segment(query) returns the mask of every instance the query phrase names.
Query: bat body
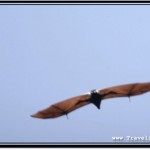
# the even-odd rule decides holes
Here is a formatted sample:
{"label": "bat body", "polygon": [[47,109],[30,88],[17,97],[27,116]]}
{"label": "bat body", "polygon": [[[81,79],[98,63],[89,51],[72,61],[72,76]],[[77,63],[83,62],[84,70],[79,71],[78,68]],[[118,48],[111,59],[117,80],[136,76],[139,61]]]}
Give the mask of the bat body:
{"label": "bat body", "polygon": [[102,100],[111,98],[122,97],[127,97],[139,95],[150,91],[150,82],[145,82],[147,83],[137,83],[121,85],[103,89],[101,90],[91,90],[91,92],[86,94],[81,95],[65,100],[57,103],[43,110],[42,110],[31,116],[37,118],[44,118],[42,119],[51,118],[55,118],[61,116],[66,115],[71,112],[83,106],[85,106],[92,103],[93,104],[99,109],[100,109],[100,105]]}

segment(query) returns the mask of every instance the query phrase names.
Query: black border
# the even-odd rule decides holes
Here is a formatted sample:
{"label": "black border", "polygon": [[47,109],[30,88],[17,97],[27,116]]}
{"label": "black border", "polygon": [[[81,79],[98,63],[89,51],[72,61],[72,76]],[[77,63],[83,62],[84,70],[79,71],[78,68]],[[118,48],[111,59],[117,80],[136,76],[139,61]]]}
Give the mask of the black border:
{"label": "black border", "polygon": [[141,143],[135,142],[123,142],[121,143],[122,142],[117,143],[119,142],[110,143],[112,142],[104,142],[100,143],[96,142],[89,142],[85,143],[87,142],[82,143],[74,142],[69,143],[65,142],[53,142],[55,143],[41,142],[34,143],[28,142],[30,143],[26,142],[21,142],[16,143],[18,142],[12,143],[14,142],[9,143],[5,142],[7,143],[0,143],[0,147],[13,148],[26,148],[24,147],[29,148],[29,147],[40,148],[49,148],[47,147],[56,148],[83,148],[81,147],[88,148],[100,147],[103,148],[108,148],[112,147],[117,148],[137,148],[150,147],[150,143],[146,143],[142,142]]}
{"label": "black border", "polygon": [[90,5],[94,4],[95,5],[100,5],[104,4],[109,5],[133,5],[131,4],[136,5],[141,5],[146,4],[144,5],[150,4],[150,1],[124,1],[125,0],[119,1],[109,1],[111,0],[106,1],[108,0],[104,1],[79,1],[80,0],[74,1],[75,0],[69,1],[63,1],[57,0],[59,1],[55,0],[57,1],[52,0],[54,1],[48,0],[46,1],[42,0],[44,1],[39,0],[39,1],[28,0],[16,1],[4,0],[0,0],[0,5],[4,3],[7,5],[9,4],[13,5],[14,4],[20,4],[25,3],[22,5],[26,4],[30,5],[31,3],[35,5],[38,4],[43,5],[41,4],[45,4],[48,5],[46,4],[54,5],[52,4],[59,5],[63,5],[61,4],[68,5],[66,4],[73,5],[88,5],[86,4]]}

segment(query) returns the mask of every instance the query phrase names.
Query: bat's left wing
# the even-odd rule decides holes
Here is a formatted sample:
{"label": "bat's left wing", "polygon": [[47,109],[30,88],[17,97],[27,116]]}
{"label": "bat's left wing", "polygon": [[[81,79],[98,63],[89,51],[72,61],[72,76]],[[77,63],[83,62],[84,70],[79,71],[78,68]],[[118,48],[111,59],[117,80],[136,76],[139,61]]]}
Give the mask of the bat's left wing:
{"label": "bat's left wing", "polygon": [[89,100],[90,98],[90,94],[86,94],[78,96],[62,101],[50,106],[50,107],[47,108],[36,113],[36,114],[30,116],[37,118],[44,118],[42,119],[49,118],[55,118],[61,116],[66,115],[71,112],[79,108],[88,104],[90,104]]}
{"label": "bat's left wing", "polygon": [[116,86],[104,89],[99,91],[99,94],[103,95],[103,98],[102,99],[114,98],[119,97],[127,97],[134,96],[138,95],[143,94],[150,91],[150,82],[145,82],[147,83],[138,83],[128,84]]}

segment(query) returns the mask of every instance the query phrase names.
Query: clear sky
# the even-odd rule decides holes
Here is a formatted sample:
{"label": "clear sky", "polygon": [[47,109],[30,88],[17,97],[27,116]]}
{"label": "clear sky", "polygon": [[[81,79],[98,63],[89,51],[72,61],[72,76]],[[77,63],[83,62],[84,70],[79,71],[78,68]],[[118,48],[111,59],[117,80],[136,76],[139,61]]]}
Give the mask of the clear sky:
{"label": "clear sky", "polygon": [[92,104],[77,110],[69,114],[69,119],[64,116],[59,118],[43,120],[29,117],[30,115],[59,101],[85,93],[93,89],[101,89],[122,84],[140,82],[150,82],[150,5],[5,5],[1,5],[0,8],[0,91],[0,111],[0,142],[113,142],[112,136],[150,136],[150,108],[150,93],[131,98],[131,102],[126,98],[116,98],[106,101],[102,101],[101,110],[99,110]]}

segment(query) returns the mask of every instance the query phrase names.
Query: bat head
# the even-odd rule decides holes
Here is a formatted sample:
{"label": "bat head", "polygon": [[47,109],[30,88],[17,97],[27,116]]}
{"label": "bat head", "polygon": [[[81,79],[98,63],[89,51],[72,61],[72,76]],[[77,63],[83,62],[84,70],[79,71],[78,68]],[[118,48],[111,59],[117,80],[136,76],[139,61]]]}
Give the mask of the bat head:
{"label": "bat head", "polygon": [[99,91],[95,89],[94,89],[90,91],[91,94],[96,93],[100,92]]}

